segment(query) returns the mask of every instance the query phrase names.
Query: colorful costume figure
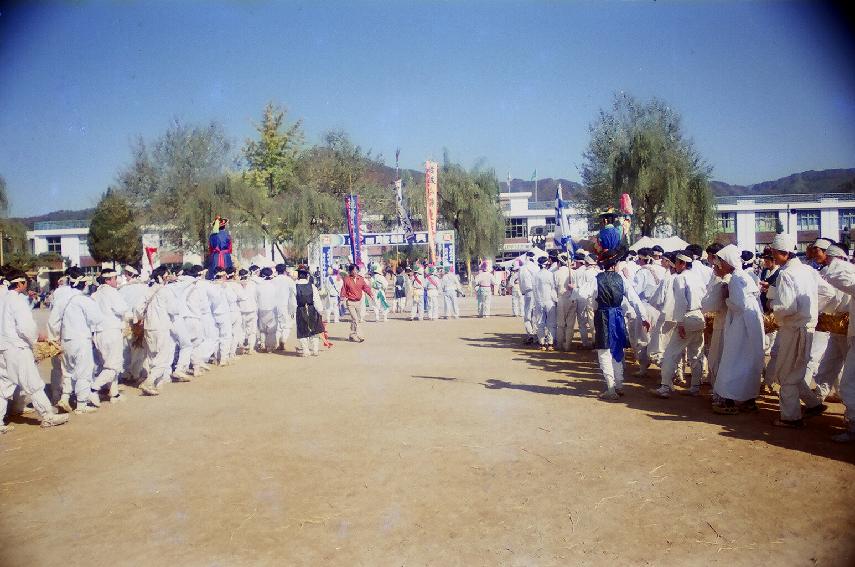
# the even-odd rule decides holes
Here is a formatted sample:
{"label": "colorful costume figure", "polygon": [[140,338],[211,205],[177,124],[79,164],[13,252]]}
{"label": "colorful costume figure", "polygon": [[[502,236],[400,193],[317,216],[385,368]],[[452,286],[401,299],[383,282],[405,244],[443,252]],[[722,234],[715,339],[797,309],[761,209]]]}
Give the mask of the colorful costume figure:
{"label": "colorful costume figure", "polygon": [[209,238],[209,257],[207,279],[213,280],[216,274],[217,267],[227,269],[233,267],[231,255],[233,250],[231,237],[227,229],[228,219],[217,216],[212,226],[212,232]]}

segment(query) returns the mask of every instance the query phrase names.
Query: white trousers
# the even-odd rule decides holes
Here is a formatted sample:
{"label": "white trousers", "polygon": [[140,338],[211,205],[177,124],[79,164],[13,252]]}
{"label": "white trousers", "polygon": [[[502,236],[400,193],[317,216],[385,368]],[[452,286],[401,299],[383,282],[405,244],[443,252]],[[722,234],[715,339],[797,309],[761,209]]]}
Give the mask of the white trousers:
{"label": "white trousers", "polygon": [[590,300],[576,300],[576,311],[580,337],[581,344],[585,347],[592,347],[593,339],[593,318],[594,314]]}
{"label": "white trousers", "polygon": [[145,337],[148,354],[149,371],[146,383],[150,385],[157,386],[163,382],[169,380],[171,373],[171,367],[174,356],[175,344],[172,338],[169,330],[145,330]]}
{"label": "white trousers", "polygon": [[331,295],[326,298],[324,305],[325,309],[325,317],[327,323],[333,322],[340,323],[340,314],[339,297],[337,296]]}
{"label": "white trousers", "polygon": [[257,348],[259,330],[258,321],[258,315],[257,311],[241,312],[243,331],[246,341],[247,347],[249,352],[254,352]]}
{"label": "white trousers", "polygon": [[617,362],[612,355],[610,349],[597,349],[597,356],[599,365],[605,380],[607,389],[610,390],[618,389],[623,387],[623,373],[624,367],[623,362]]}
{"label": "white trousers", "polygon": [[277,345],[277,339],[278,323],[275,311],[271,310],[258,312],[258,327],[265,350],[269,352],[273,351]]}
{"label": "white trousers", "polygon": [[844,416],[848,423],[850,430],[855,430],[855,337],[848,337],[848,348],[845,361],[844,368],[839,387],[839,393],[845,409]]}
{"label": "white trousers", "polygon": [[189,368],[194,349],[193,340],[186,319],[182,317],[177,317],[173,322],[171,330],[173,340],[176,346],[178,356],[175,365],[176,372],[186,372]]}
{"label": "white trousers", "polygon": [[42,419],[55,413],[45,392],[45,384],[40,377],[31,348],[25,348],[11,347],[4,351],[0,351],[0,358],[5,368],[5,377],[1,379],[0,392],[2,399],[0,407],[0,420],[5,415],[7,407],[7,400],[12,397],[15,387],[20,387],[22,392],[30,397],[34,408]]}
{"label": "white trousers", "polygon": [[484,287],[476,287],[477,311],[479,317],[489,317],[491,314],[491,307],[492,297],[490,292],[490,288]]}
{"label": "white trousers", "polygon": [[86,404],[91,397],[94,374],[93,342],[90,338],[76,339],[63,340],[62,345],[64,362],[71,378],[73,388],[79,404]]}
{"label": "white trousers", "polygon": [[94,339],[94,343],[100,354],[102,361],[102,369],[94,381],[93,390],[99,390],[109,384],[118,383],[118,377],[122,370],[124,361],[123,357],[124,343],[121,329],[106,329],[95,334]]}
{"label": "white trousers", "polygon": [[[205,356],[206,341],[203,327],[201,319],[189,317],[184,319],[184,323],[191,342],[191,348],[189,349],[189,363],[193,366],[194,370],[199,368],[203,364],[207,362],[210,357],[210,353]],[[186,372],[187,368],[176,363],[176,371]]]}
{"label": "white trousers", "polygon": [[817,371],[814,379],[817,384],[824,384],[831,391],[839,388],[845,360],[846,360],[849,343],[846,336],[837,334],[830,334],[827,346],[823,354]]}
{"label": "white trousers", "polygon": [[439,293],[437,289],[432,289],[427,291],[427,299],[428,303],[427,308],[427,318],[433,320],[438,319],[439,313]]}
{"label": "white trousers", "polygon": [[410,319],[417,319],[422,320],[425,316],[423,290],[419,289],[414,291],[412,298],[411,307],[411,312]]}
{"label": "white trousers", "polygon": [[512,312],[513,316],[518,317],[523,315],[523,300],[522,295],[518,288],[514,288],[512,291]]}
{"label": "white trousers", "polygon": [[301,348],[302,356],[307,356],[311,353],[312,354],[317,355],[319,351],[319,343],[320,343],[318,334],[312,336],[298,339]]}
{"label": "white trousers", "polygon": [[534,311],[534,318],[537,328],[538,340],[541,345],[553,346],[556,329],[556,303],[549,303],[547,304],[536,304]]}
{"label": "white trousers", "polygon": [[230,356],[234,358],[237,354],[237,351],[243,347],[246,336],[244,331],[243,318],[240,311],[233,311],[231,314],[231,349]]}
{"label": "white trousers", "polygon": [[[569,295],[563,294],[558,296],[558,301],[556,307],[556,334],[555,338],[556,348],[566,351],[569,350],[575,325],[575,313],[576,309],[575,300],[571,299]],[[571,319],[571,312],[574,316]]]}
{"label": "white trousers", "polygon": [[533,316],[534,304],[533,293],[530,291],[523,294],[523,310],[524,326],[526,334],[533,338],[536,334],[536,326],[533,322]]}
{"label": "white trousers", "polygon": [[724,320],[719,326],[719,320],[723,317],[720,315],[715,321],[710,341],[709,350],[707,355],[708,363],[708,381],[714,386],[723,351],[723,346]]}
{"label": "white trousers", "polygon": [[775,374],[780,383],[779,402],[781,419],[790,421],[801,419],[802,415],[800,400],[805,402],[808,408],[815,407],[821,404],[821,399],[810,387],[808,380],[807,366],[810,356],[813,332],[804,328],[780,327],[777,332],[778,354],[776,362]]}
{"label": "white trousers", "polygon": [[231,358],[232,338],[232,324],[230,314],[226,314],[215,319],[218,334],[217,351],[218,362],[222,363]]}
{"label": "white trousers", "polygon": [[685,338],[681,338],[675,327],[669,341],[662,356],[661,366],[661,384],[669,387],[673,387],[673,379],[685,353],[689,365],[692,371],[692,378],[691,383],[692,387],[700,386],[703,376],[703,331],[686,331]]}
{"label": "white trousers", "polygon": [[456,319],[459,318],[460,313],[458,299],[456,291],[453,293],[443,293],[444,306],[445,306],[444,312],[446,317],[452,317]]}

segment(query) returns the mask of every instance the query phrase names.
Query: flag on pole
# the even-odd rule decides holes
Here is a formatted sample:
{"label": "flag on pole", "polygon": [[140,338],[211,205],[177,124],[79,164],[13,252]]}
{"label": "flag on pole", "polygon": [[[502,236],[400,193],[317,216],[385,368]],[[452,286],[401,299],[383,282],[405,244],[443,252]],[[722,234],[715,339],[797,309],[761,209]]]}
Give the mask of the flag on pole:
{"label": "flag on pole", "polygon": [[575,254],[575,245],[570,234],[569,215],[569,202],[562,199],[561,193],[562,189],[560,182],[557,188],[557,192],[555,202],[555,221],[554,240],[555,246],[559,249],[567,252],[572,255]]}

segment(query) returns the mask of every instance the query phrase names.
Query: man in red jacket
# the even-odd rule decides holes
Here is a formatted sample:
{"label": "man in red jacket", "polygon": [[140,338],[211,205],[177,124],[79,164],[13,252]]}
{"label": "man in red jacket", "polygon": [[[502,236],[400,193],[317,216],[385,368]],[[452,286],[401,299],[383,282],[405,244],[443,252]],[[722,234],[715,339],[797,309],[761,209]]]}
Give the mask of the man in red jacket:
{"label": "man in red jacket", "polygon": [[364,342],[365,339],[360,335],[359,322],[360,318],[359,314],[360,304],[363,299],[363,293],[371,294],[371,288],[361,275],[358,274],[357,265],[351,264],[348,269],[348,276],[343,278],[343,285],[339,296],[346,301],[347,310],[351,320],[351,330],[349,340],[356,342]]}

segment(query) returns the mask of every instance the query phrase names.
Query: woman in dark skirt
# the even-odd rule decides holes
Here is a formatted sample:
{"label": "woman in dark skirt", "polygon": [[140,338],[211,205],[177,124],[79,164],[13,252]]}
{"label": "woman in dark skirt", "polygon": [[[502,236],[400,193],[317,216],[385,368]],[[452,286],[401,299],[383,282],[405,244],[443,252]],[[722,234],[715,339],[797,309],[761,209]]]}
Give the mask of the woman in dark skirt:
{"label": "woman in dark skirt", "polygon": [[615,268],[618,263],[625,255],[622,250],[606,250],[601,253],[599,264],[603,271],[596,276],[597,285],[596,306],[594,319],[595,337],[595,344],[599,365],[606,382],[606,390],[599,395],[601,399],[609,401],[617,400],[623,393],[623,371],[624,349],[630,346],[624,316],[624,300],[634,309],[645,330],[649,329],[649,323],[644,315],[644,307],[633,287]]}
{"label": "woman in dark skirt", "polygon": [[296,283],[296,298],[297,302],[296,321],[297,337],[300,344],[300,356],[318,356],[319,350],[320,335],[325,331],[320,313],[324,310],[317,288],[311,282],[309,269],[301,265],[298,269],[298,279]]}

